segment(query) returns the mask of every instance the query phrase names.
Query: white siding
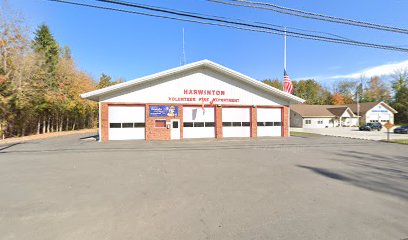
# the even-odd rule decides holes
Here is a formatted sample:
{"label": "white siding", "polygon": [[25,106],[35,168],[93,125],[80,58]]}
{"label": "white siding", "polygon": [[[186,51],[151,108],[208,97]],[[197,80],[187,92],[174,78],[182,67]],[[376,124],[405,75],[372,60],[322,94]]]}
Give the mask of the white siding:
{"label": "white siding", "polygon": [[366,123],[374,121],[380,122],[380,123],[384,124],[389,121],[392,123],[394,123],[394,114],[383,106],[384,105],[379,104],[367,112],[365,116],[366,118]]}
{"label": "white siding", "polygon": [[262,123],[274,123],[274,125],[278,125],[275,123],[280,123],[279,126],[259,126],[259,124],[258,123],[257,130],[257,136],[261,137],[264,136],[281,136],[282,134],[282,128],[281,109],[279,108],[257,108],[257,122]]}
{"label": "white siding", "polygon": [[[104,96],[100,101],[107,102],[115,102],[154,103],[170,103],[193,104],[202,104],[200,98],[203,96],[210,99],[204,103],[207,104],[214,98],[240,99],[238,102],[214,102],[214,104],[245,105],[276,105],[274,106],[288,105],[288,102],[256,88],[226,76],[207,69],[202,69],[169,78],[158,80],[140,86],[134,87],[116,92],[108,96]],[[217,95],[194,95],[184,94],[184,89],[203,90],[215,90],[224,91],[225,95],[215,96]],[[195,98],[195,101],[174,101],[170,99],[173,97],[184,97]]]}
{"label": "white siding", "polygon": [[[303,118],[303,128],[320,128],[333,127],[333,123],[330,121],[333,120],[334,122],[334,118]],[[310,124],[307,123],[307,121],[310,121]],[[321,122],[323,123],[318,123]]]}
{"label": "white siding", "polygon": [[[214,107],[205,107],[204,110],[200,107],[183,107],[183,119],[184,123],[188,122],[193,124],[197,122],[210,123],[216,124],[215,123]],[[215,138],[215,127],[207,127],[183,127],[183,138]]]}
{"label": "white siding", "polygon": [[[231,122],[229,123],[236,122],[246,122],[246,123],[250,122],[250,108],[222,108],[222,122]],[[250,126],[231,126],[229,127],[223,127],[223,136],[224,138],[233,137],[250,137]]]}

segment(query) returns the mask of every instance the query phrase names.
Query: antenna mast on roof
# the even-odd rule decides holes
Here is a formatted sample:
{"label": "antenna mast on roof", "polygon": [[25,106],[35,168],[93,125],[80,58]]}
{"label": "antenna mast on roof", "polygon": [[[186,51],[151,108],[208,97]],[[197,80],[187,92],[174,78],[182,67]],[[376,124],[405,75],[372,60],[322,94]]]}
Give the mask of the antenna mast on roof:
{"label": "antenna mast on roof", "polygon": [[186,60],[185,45],[185,39],[184,26],[182,29],[182,50],[183,58],[182,65],[185,65],[186,64]]}

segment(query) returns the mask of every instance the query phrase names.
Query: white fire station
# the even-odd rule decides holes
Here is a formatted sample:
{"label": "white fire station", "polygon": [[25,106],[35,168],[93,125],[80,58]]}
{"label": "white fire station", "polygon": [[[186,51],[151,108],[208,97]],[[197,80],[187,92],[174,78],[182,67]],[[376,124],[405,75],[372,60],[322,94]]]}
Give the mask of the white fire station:
{"label": "white fire station", "polygon": [[274,88],[242,74],[208,60],[203,60],[165,71],[105,88],[82,94],[83,98],[99,102],[99,135],[101,141],[116,140],[133,140],[137,139],[150,140],[163,140],[201,138],[261,137],[271,136],[276,137],[285,137],[289,135],[289,108],[291,104],[304,103],[303,99]]}

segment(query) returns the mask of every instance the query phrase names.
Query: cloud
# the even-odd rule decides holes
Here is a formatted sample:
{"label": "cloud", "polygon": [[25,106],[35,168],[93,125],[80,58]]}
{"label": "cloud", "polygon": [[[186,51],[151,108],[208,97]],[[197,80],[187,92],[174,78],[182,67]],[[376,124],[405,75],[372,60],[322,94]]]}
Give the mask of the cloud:
{"label": "cloud", "polygon": [[354,73],[342,75],[337,75],[329,77],[327,78],[332,79],[358,79],[362,76],[368,78],[376,76],[387,76],[391,75],[395,73],[395,71],[403,69],[408,69],[408,60],[402,62],[386,64],[378,66],[368,68]]}

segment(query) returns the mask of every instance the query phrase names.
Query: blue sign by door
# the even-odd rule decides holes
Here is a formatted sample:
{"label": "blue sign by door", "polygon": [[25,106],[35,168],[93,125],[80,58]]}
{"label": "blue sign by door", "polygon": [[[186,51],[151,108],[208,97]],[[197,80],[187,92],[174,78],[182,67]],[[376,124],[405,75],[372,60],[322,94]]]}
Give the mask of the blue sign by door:
{"label": "blue sign by door", "polygon": [[171,117],[178,116],[178,107],[176,106],[150,106],[149,111],[149,116],[152,117]]}

